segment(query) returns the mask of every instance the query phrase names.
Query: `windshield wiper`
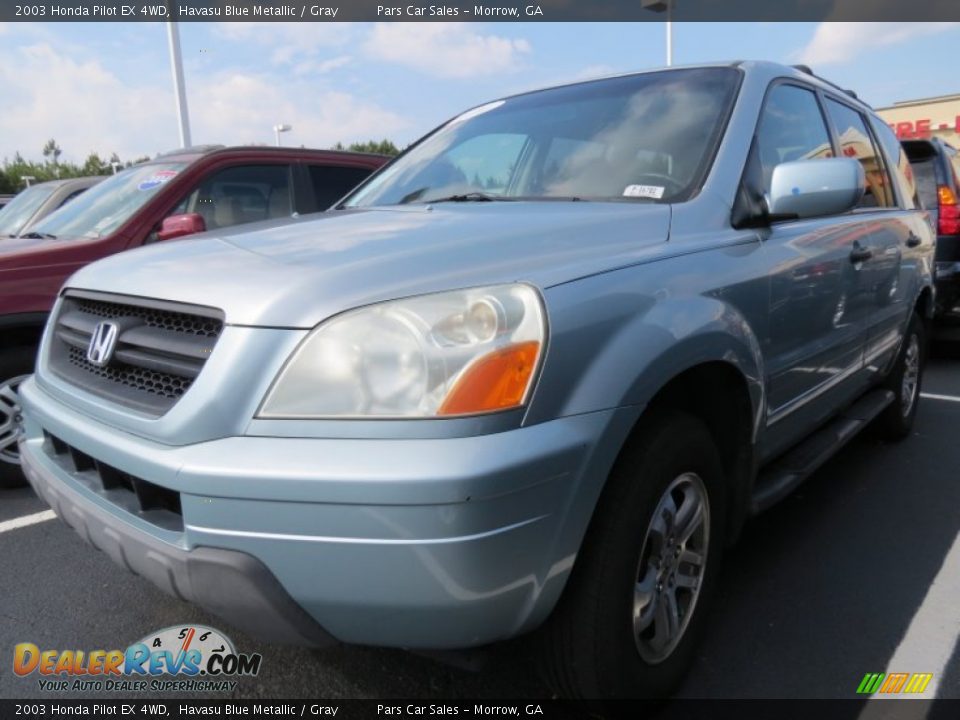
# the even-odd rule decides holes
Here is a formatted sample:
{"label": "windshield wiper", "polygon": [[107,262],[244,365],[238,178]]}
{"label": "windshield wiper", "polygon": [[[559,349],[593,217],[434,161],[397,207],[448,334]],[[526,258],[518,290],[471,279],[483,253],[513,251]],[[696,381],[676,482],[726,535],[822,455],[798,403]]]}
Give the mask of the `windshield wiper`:
{"label": "windshield wiper", "polygon": [[33,231],[19,235],[20,238],[29,239],[55,239],[58,237],[56,235],[48,233],[42,233],[34,231]]}
{"label": "windshield wiper", "polygon": [[424,200],[423,202],[429,204],[447,202],[479,202],[502,201],[512,200],[512,198],[506,198],[502,196],[493,196],[477,191],[460,194],[454,194],[449,196]]}

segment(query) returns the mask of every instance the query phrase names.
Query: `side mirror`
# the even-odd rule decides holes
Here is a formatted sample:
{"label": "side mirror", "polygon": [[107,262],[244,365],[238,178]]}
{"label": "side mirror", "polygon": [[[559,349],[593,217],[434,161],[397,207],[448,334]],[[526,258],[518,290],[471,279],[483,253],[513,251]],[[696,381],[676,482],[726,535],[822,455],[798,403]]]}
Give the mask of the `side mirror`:
{"label": "side mirror", "polygon": [[781,163],[774,168],[767,204],[771,219],[795,218],[800,219],[844,213],[856,207],[865,193],[865,174],[860,162],[851,158],[826,158]]}
{"label": "side mirror", "polygon": [[203,217],[197,213],[186,213],[188,214],[173,215],[164,219],[157,234],[158,240],[168,240],[183,236],[190,235],[206,231],[206,226]]}

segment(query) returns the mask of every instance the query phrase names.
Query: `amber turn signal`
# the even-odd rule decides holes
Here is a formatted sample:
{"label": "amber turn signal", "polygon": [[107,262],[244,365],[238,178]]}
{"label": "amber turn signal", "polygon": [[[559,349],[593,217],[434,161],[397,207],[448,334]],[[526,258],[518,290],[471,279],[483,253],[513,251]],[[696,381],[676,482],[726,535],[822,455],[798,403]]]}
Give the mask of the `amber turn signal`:
{"label": "amber turn signal", "polygon": [[438,411],[438,415],[466,415],[501,410],[522,405],[539,358],[540,342],[529,341],[499,349],[477,360],[466,369],[451,389]]}

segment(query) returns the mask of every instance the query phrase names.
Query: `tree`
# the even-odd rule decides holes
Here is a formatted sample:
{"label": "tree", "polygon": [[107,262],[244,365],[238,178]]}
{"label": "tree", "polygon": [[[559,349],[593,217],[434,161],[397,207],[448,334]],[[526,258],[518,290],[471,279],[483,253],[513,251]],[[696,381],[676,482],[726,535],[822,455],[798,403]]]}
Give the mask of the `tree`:
{"label": "tree", "polygon": [[0,169],[0,194],[11,194],[16,193],[18,189],[12,180],[3,169]]}
{"label": "tree", "polygon": [[109,172],[110,168],[102,158],[97,153],[93,152],[88,156],[80,170],[84,176],[89,176],[105,174],[105,169]]}
{"label": "tree", "polygon": [[401,152],[391,140],[384,139],[380,141],[370,140],[363,142],[354,142],[345,147],[340,141],[332,148],[336,150],[347,150],[355,152],[361,152],[374,153],[395,156]]}
{"label": "tree", "polygon": [[44,157],[51,161],[53,165],[57,166],[59,158],[63,151],[52,137],[45,145],[42,152]]}
{"label": "tree", "polygon": [[68,162],[60,163],[59,158],[63,151],[52,138],[43,148],[44,162],[27,161],[19,152],[15,153],[12,159],[4,159],[0,165],[0,193],[16,193],[26,187],[25,175],[34,178],[30,183],[38,183],[57,178],[68,178],[92,175],[110,175],[113,171],[113,162],[120,169],[150,158],[145,156],[130,162],[123,162],[115,152],[107,162],[96,153],[90,153],[82,164]]}

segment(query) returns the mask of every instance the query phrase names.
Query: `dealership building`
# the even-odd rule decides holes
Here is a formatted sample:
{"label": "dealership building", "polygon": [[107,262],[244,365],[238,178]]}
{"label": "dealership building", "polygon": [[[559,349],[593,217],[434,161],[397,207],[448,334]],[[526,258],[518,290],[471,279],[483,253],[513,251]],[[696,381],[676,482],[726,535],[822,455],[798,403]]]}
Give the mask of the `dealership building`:
{"label": "dealership building", "polygon": [[875,110],[893,129],[900,139],[913,139],[938,137],[948,142],[955,147],[960,148],[960,93],[930,98],[896,102],[891,106]]}

